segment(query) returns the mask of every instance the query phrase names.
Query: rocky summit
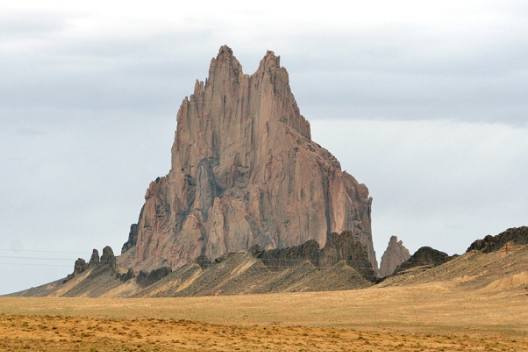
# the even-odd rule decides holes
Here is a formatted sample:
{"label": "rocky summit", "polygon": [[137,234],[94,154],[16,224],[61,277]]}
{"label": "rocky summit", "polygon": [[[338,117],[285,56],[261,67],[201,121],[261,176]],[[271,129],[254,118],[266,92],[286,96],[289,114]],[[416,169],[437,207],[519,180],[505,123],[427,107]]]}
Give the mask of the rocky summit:
{"label": "rocky summit", "polygon": [[441,251],[435,249],[428,246],[425,246],[420,248],[407,260],[398,266],[394,271],[395,274],[416,268],[427,267],[434,267],[443,264],[454,258]]}
{"label": "rocky summit", "polygon": [[330,233],[348,231],[356,235],[367,250],[369,261],[373,269],[377,267],[371,234],[371,198],[367,187],[342,170],[339,162],[332,154],[311,139],[310,124],[301,114],[290,88],[288,73],[280,63],[280,57],[268,50],[254,74],[244,74],[241,65],[229,47],[223,45],[210,63],[208,78],[204,81],[196,81],[193,94],[184,99],[177,114],[177,127],[172,148],[171,169],[166,176],[157,178],[148,186],[138,222],[131,227],[128,241],[124,244],[118,264],[122,268],[132,267],[135,271],[167,267],[175,269],[193,261],[198,257],[213,260],[228,253],[247,250],[254,246],[267,249],[291,247],[313,240],[323,249]]}
{"label": "rocky summit", "polygon": [[411,257],[409,250],[403,245],[402,241],[395,236],[391,236],[387,247],[381,259],[380,271],[379,272],[380,277],[385,277],[393,274],[397,267],[407,260]]}
{"label": "rocky summit", "polygon": [[[488,253],[490,252],[497,251],[503,248],[508,244],[528,245],[528,226],[522,226],[524,227],[511,228],[495,236],[489,235],[481,239],[474,241],[467,250],[467,252],[476,251],[480,251]],[[507,251],[508,247],[504,250]]]}

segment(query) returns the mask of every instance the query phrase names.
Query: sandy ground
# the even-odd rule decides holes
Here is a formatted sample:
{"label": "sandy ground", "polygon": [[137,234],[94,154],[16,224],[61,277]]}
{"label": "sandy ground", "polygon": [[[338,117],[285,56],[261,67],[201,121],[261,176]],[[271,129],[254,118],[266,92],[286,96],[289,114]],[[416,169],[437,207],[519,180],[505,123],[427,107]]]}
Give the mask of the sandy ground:
{"label": "sandy ground", "polygon": [[145,299],[36,298],[0,298],[0,351],[269,351],[528,351],[528,291],[524,289],[496,292],[452,290],[440,284],[408,287],[374,288],[349,291],[233,296]]}

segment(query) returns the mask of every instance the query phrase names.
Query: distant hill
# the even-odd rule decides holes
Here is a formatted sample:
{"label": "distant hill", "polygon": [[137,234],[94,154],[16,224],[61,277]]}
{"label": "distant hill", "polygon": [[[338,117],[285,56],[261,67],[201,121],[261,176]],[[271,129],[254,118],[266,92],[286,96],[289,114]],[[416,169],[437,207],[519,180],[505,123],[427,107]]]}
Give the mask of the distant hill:
{"label": "distant hill", "polygon": [[504,290],[520,288],[528,288],[528,227],[511,228],[496,236],[487,236],[483,239],[475,241],[468,249],[464,255],[450,257],[446,255],[436,256],[441,259],[435,263],[419,263],[411,257],[410,261],[415,263],[407,262],[403,270],[381,282],[379,286],[392,286],[411,285],[437,282],[441,282],[453,287],[469,289],[492,290]]}
{"label": "distant hill", "polygon": [[528,290],[528,227],[507,230],[498,236],[486,236],[485,243],[493,243],[492,247],[472,244],[464,255],[451,256],[428,247],[422,247],[406,261],[400,265],[394,274],[381,280],[376,278],[375,273],[371,268],[367,250],[354,233],[330,234],[326,245],[321,249],[316,241],[308,241],[301,245],[282,249],[264,250],[256,246],[247,251],[231,253],[211,261],[204,257],[197,258],[195,262],[184,265],[175,270],[168,267],[136,273],[131,270],[121,273],[115,264],[115,258],[107,246],[100,260],[96,251],[89,262],[82,266],[76,263],[74,273],[61,280],[13,294],[15,296],[78,296],[101,297],[149,297],[217,295],[282,292],[319,291],[357,289],[376,285],[382,287],[415,285],[437,283],[452,288],[498,291],[523,288]]}
{"label": "distant hill", "polygon": [[264,250],[256,246],[247,251],[231,253],[211,261],[204,257],[199,257],[195,262],[184,265],[172,271],[171,267],[163,267],[148,272],[142,271],[136,274],[131,270],[119,273],[114,260],[109,256],[110,250],[107,246],[103,252],[104,260],[100,260],[92,254],[92,260],[83,266],[76,263],[74,273],[67,278],[14,294],[18,296],[52,296],[127,297],[182,296],[255,293],[335,290],[351,289],[371,286],[376,279],[376,275],[370,264],[367,250],[356,234],[345,232],[341,234],[329,234],[325,247],[320,249],[318,243],[312,240],[298,246],[280,249]]}

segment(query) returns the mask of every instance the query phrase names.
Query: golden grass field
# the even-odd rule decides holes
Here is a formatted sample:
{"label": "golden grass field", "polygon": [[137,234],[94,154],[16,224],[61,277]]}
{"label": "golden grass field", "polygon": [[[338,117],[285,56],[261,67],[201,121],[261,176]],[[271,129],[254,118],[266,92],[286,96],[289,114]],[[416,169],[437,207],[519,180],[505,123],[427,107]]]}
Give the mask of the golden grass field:
{"label": "golden grass field", "polygon": [[0,298],[0,351],[282,351],[528,351],[528,290],[522,289],[494,292],[454,289],[440,283],[434,284],[328,292],[177,298],[112,299],[108,298]]}

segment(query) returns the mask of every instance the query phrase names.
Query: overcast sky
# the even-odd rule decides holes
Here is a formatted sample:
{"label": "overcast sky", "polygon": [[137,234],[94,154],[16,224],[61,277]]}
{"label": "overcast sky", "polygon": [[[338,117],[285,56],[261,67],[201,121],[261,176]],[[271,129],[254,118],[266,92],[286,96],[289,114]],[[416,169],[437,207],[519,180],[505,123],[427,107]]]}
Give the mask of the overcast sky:
{"label": "overcast sky", "polygon": [[177,111],[182,98],[192,92],[195,78],[205,79],[209,62],[223,43],[231,46],[248,74],[253,72],[267,49],[274,50],[290,73],[291,85],[301,110],[311,123],[313,138],[336,155],[345,169],[369,186],[373,199],[373,234],[377,255],[381,256],[390,235],[397,234],[412,252],[424,244],[452,253],[462,253],[474,239],[515,226],[528,224],[528,98],[528,3],[524,1],[449,0],[439,1],[312,1],[294,2],[268,0],[264,2],[222,1],[181,2],[169,1],[91,1],[82,6],[76,1],[1,1],[0,6],[0,201],[0,295],[62,277],[72,271],[75,257],[88,257],[92,249],[109,244],[118,252],[128,233],[129,224],[136,221],[149,181],[168,172]]}

